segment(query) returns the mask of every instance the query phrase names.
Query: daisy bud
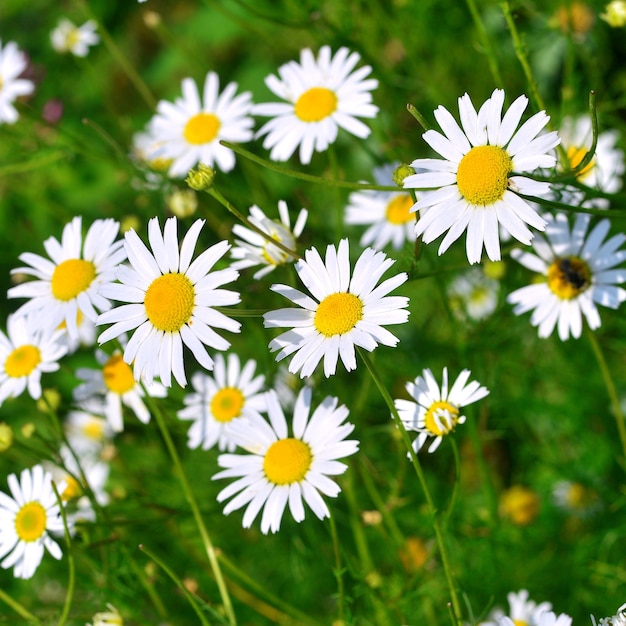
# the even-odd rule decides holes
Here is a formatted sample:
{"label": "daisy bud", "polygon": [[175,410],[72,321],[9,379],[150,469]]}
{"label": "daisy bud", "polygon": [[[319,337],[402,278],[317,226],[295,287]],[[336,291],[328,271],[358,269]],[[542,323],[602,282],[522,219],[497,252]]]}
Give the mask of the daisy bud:
{"label": "daisy bud", "polygon": [[10,448],[13,442],[14,435],[11,426],[4,422],[0,422],[0,453],[4,452]]}
{"label": "daisy bud", "polygon": [[166,204],[171,213],[177,217],[182,219],[194,215],[197,209],[198,203],[196,193],[191,189],[187,189],[185,190],[177,190],[168,196],[166,198]]}
{"label": "daisy bud", "polygon": [[190,171],[186,180],[187,183],[191,189],[198,191],[206,191],[212,187],[215,175],[215,171],[210,167],[201,163],[199,163],[197,168]]}
{"label": "daisy bud", "polygon": [[393,172],[393,180],[399,187],[403,187],[403,182],[406,177],[412,175],[416,173],[414,168],[407,164],[400,164]]}

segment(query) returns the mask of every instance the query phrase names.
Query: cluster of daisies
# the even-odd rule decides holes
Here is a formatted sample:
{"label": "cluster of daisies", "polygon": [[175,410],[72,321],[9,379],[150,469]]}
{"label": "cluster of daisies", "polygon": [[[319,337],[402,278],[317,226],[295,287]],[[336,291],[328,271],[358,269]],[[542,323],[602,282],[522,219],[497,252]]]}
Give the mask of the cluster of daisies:
{"label": "cluster of daisies", "polygon": [[[572,126],[573,139],[545,129],[550,119],[543,110],[520,124],[529,100],[520,95],[503,115],[505,92],[496,89],[477,111],[467,93],[458,100],[460,125],[442,105],[433,113],[442,131],[427,130],[422,137],[442,158],[418,158],[411,163],[397,190],[353,192],[344,216],[347,226],[368,225],[359,244],[366,246],[352,264],[349,239],[298,254],[297,241],[305,226],[308,212],[302,208],[293,225],[286,202],[278,202],[279,219],[271,219],[257,206],[250,208],[250,227],[234,226],[235,246],[220,240],[196,253],[204,222],[196,219],[180,241],[177,218],[148,221],[147,244],[133,228],[119,238],[119,224],[113,219],[95,220],[84,235],[79,216],[65,226],[61,240],[51,237],[43,243],[48,257],[24,252],[8,297],[27,300],[7,321],[7,334],[0,333],[0,404],[27,391],[34,400],[41,397],[41,376],[59,369],[59,361],[80,346],[102,346],[95,353],[96,368],[79,368],[74,398],[80,414],[99,419],[100,443],[78,460],[75,454],[59,452],[61,503],[51,489],[52,470],[38,466],[9,477],[10,495],[0,496],[0,565],[25,578],[32,576],[46,548],[57,559],[61,551],[51,535],[62,530],[59,507],[73,495],[87,494],[82,520],[106,503],[106,438],[124,429],[124,406],[147,424],[152,400],[166,395],[173,382],[186,387],[185,353],[191,354],[201,369],[195,372],[178,417],[191,422],[188,438],[190,448],[220,449],[218,479],[233,479],[217,496],[226,514],[245,507],[242,524],[248,528],[260,514],[262,532],[277,532],[286,509],[297,522],[305,519],[305,503],[320,520],[330,515],[323,496],[336,497],[341,489],[332,478],[347,469],[340,460],[358,452],[346,406],[330,395],[315,405],[310,386],[287,400],[265,384],[265,376],[256,374],[256,362],[235,355],[223,333],[240,333],[241,325],[228,308],[241,302],[240,292],[229,288],[244,270],[260,266],[253,278],[261,280],[278,265],[293,263],[300,285],[273,284],[268,288],[289,301],[288,306],[262,315],[265,329],[283,329],[268,344],[278,361],[289,358],[288,373],[309,379],[319,367],[327,378],[336,374],[339,361],[348,372],[357,368],[357,355],[400,342],[387,327],[407,323],[409,298],[392,293],[409,279],[404,271],[383,278],[396,262],[380,249],[390,245],[396,250],[419,237],[427,244],[442,236],[440,255],[465,233],[468,263],[479,263],[484,248],[490,262],[501,260],[500,240],[511,237],[533,249],[514,249],[510,256],[544,278],[507,296],[516,314],[532,311],[531,322],[545,338],[557,328],[560,339],[581,336],[584,317],[591,330],[600,326],[597,304],[615,308],[625,299],[624,234],[610,236],[608,218],[592,225],[589,215],[580,212],[572,224],[564,213],[542,214],[531,198],[541,197],[572,206],[605,207],[604,197],[619,187],[624,164],[613,134],[599,137],[595,159],[584,161],[589,137],[580,138],[578,124]],[[355,52],[323,46],[316,57],[309,48],[266,79],[266,85],[282,102],[256,104],[232,82],[221,90],[218,74],[208,72],[201,93],[192,78],[182,80],[182,96],[173,102],[161,101],[141,140],[145,162],[165,164],[171,177],[184,177],[198,163],[228,172],[235,167],[235,153],[221,141],[242,143],[261,136],[272,160],[286,161],[298,150],[303,165],[336,141],[340,128],[363,140],[371,131],[360,118],[373,118],[379,113],[371,98],[377,84]],[[465,419],[461,409],[488,396],[488,390],[463,370],[451,384],[445,367],[439,383],[429,368],[405,386],[410,399],[395,400],[396,417],[405,429],[418,433],[412,447],[432,451]],[[14,43],[0,47],[0,120],[13,123],[18,117],[12,101],[33,91],[33,83],[20,77],[27,62]],[[486,276],[472,274],[449,289],[469,302],[466,313],[477,320],[492,313],[498,298]],[[572,180],[557,186],[537,179],[556,166],[554,149],[562,142]],[[380,186],[390,185],[392,165],[373,173]],[[252,114],[272,118],[254,134]],[[80,37],[80,29],[65,35],[65,47]]]}

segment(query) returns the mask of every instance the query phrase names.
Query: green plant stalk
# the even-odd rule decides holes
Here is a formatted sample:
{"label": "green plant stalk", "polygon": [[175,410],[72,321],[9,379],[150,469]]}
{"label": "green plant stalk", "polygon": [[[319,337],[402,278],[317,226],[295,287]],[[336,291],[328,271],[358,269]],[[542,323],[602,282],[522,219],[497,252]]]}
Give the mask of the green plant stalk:
{"label": "green plant stalk", "polygon": [[64,626],[67,620],[73,599],[75,584],[75,567],[71,539],[67,519],[66,511],[56,485],[53,480],[51,484],[61,513],[64,531],[64,535],[67,546],[68,564],[68,588],[62,612],[56,626]]}
{"label": "green plant stalk", "polygon": [[7,164],[0,167],[0,176],[7,176],[15,174],[27,172],[38,169],[67,158],[67,153],[60,151],[56,151],[36,157],[28,161]]}
{"label": "green plant stalk", "polygon": [[354,190],[362,190],[399,191],[396,185],[390,186],[359,183],[331,179],[304,173],[281,166],[262,158],[232,142],[221,140],[220,144],[232,150],[237,154],[262,166],[270,170],[284,175],[290,177],[313,183],[344,188]]}
{"label": "green plant stalk", "polygon": [[591,162],[595,155],[597,146],[599,129],[598,131],[598,125],[596,105],[596,95],[594,90],[591,90],[589,97],[589,112],[591,120],[592,134],[592,145],[578,165],[571,169],[570,175],[577,176]]}
{"label": "green plant stalk", "polygon": [[29,622],[37,626],[41,626],[42,622],[34,615],[30,612],[18,602],[16,601],[4,591],[0,587],[0,600],[7,604],[9,606],[24,619]]}
{"label": "green plant stalk", "polygon": [[412,104],[409,102],[406,106],[406,108],[409,113],[422,127],[426,132],[430,127],[422,113]]}
{"label": "green plant stalk", "polygon": [[119,64],[126,75],[150,109],[156,109],[157,101],[147,85],[143,80],[135,69],[124,55],[112,37],[102,23],[91,10],[87,2],[83,0],[81,3],[84,11],[90,19],[97,23],[99,33],[108,51]]}
{"label": "green plant stalk", "polygon": [[342,564],[338,536],[335,521],[332,513],[329,517],[330,527],[334,553],[335,557],[335,569],[334,573],[337,583],[337,601],[338,607],[337,614],[337,618],[340,623],[344,620],[345,593]]}
{"label": "green plant stalk", "polygon": [[219,563],[216,552],[205,524],[185,473],[179,456],[163,416],[155,403],[151,401],[144,388],[145,399],[163,437],[171,459],[173,463],[186,499],[190,507],[211,567],[229,623],[233,626],[237,623],[233,608],[225,581]]}
{"label": "green plant stalk", "polygon": [[235,207],[213,186],[205,191],[214,198],[228,210],[236,219],[240,221],[253,231],[258,234],[290,256],[297,259],[302,259],[302,257],[295,251],[288,248],[278,240],[273,237],[259,228],[254,224]]}
{"label": "green plant stalk", "polygon": [[435,535],[451,598],[451,609],[454,615],[456,623],[461,626],[462,622],[462,616],[461,607],[453,577],[450,561],[444,538],[443,529],[422,468],[417,455],[414,450],[407,432],[398,413],[392,398],[378,375],[368,354],[361,348],[357,346],[357,350],[387,405],[400,432],[404,443],[410,455],[412,462],[425,496],[432,519]]}
{"label": "green plant stalk", "polygon": [[585,331],[599,366],[609,397],[621,443],[624,457],[623,461],[626,462],[626,427],[624,414],[622,410],[617,392],[607,363],[598,340],[594,332],[586,326]]}
{"label": "green plant stalk", "polygon": [[547,207],[560,210],[577,213],[584,213],[607,217],[608,214],[613,218],[623,219],[626,218],[626,209],[612,209],[608,211],[605,209],[583,208],[585,207],[572,206],[561,202],[550,200],[544,198],[520,194],[520,197]]}
{"label": "green plant stalk", "polygon": [[193,596],[185,586],[180,579],[166,563],[158,557],[149,549],[144,544],[139,545],[139,549],[143,552],[159,566],[181,590],[204,626],[209,626],[209,623],[206,617],[198,605]]}
{"label": "green plant stalk", "polygon": [[504,84],[499,69],[498,62],[483,22],[476,6],[475,0],[465,0],[477,30],[481,45],[486,55],[490,71],[495,84],[499,86],[504,86]]}

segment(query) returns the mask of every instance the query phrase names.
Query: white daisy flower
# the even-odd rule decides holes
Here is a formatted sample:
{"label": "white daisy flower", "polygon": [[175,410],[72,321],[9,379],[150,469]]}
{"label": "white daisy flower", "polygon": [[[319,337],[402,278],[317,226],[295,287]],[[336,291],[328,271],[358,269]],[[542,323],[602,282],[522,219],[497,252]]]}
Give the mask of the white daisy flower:
{"label": "white daisy flower", "polygon": [[194,422],[188,432],[188,448],[201,448],[208,450],[217,444],[220,451],[227,450],[231,453],[237,445],[229,436],[228,426],[244,418],[249,411],[264,412],[266,408],[265,393],[260,392],[265,380],[263,375],[254,377],[256,365],[254,360],[248,360],[242,368],[239,358],[235,353],[229,353],[226,361],[221,354],[216,355],[213,377],[200,372],[195,373],[191,379],[195,392],[187,395],[184,399],[185,408],[178,412],[178,417],[183,420],[190,420]]}
{"label": "white daisy flower", "polygon": [[[52,477],[40,464],[30,469],[26,469],[21,472],[19,482],[16,474],[10,474],[7,479],[12,497],[0,492],[0,560],[0,566],[5,569],[12,567],[16,578],[28,579],[32,577],[44,554],[44,547],[57,560],[63,556],[59,545],[50,537],[49,532],[63,533],[63,524],[61,515],[51,483]],[[59,484],[58,488],[61,493],[65,488],[65,484]]]}
{"label": "white daisy flower", "polygon": [[[95,396],[104,398],[104,414],[113,431],[120,433],[123,429],[122,405],[129,407],[140,421],[145,424],[149,422],[151,416],[142,398],[145,394],[141,384],[135,380],[131,366],[125,362],[121,351],[115,351],[111,356],[100,350],[96,350],[96,359],[101,366],[101,369],[81,368],[76,369],[76,377],[83,382],[74,389],[74,398],[78,403],[88,401]],[[144,384],[146,391],[150,397],[166,397],[167,391],[164,386],[157,382]]]}
{"label": "white daisy flower", "polygon": [[[86,624],[86,626],[123,626],[124,623],[123,618],[116,608],[108,602],[107,605],[107,611],[97,613],[93,617],[93,624]],[[147,0],[138,0],[138,2],[144,2]]]}
{"label": "white daisy flower", "polygon": [[556,132],[540,133],[550,119],[544,111],[537,113],[516,130],[528,102],[524,95],[516,99],[502,118],[504,91],[496,89],[477,113],[468,94],[458,99],[461,127],[442,105],[433,113],[445,134],[432,130],[425,131],[422,138],[445,159],[417,159],[410,164],[413,168],[427,170],[404,178],[404,187],[435,190],[425,194],[413,207],[421,213],[414,233],[428,244],[448,230],[439,248],[440,255],[467,229],[466,246],[468,262],[480,262],[483,244],[490,260],[500,260],[499,224],[521,243],[529,244],[533,236],[527,225],[543,231],[545,222],[519,194],[538,196],[547,194],[550,190],[549,183],[537,182],[517,174],[555,165],[556,157],[549,153],[560,141]]}
{"label": "white daisy flower", "polygon": [[[235,224],[232,230],[234,235],[240,239],[235,239],[236,247],[232,247],[231,254],[232,258],[237,260],[230,266],[238,270],[259,265],[263,267],[252,276],[257,280],[274,270],[279,265],[292,262],[296,259],[258,233],[240,224]],[[251,223],[290,250],[295,251],[297,239],[303,231],[308,215],[307,209],[301,208],[292,231],[289,214],[286,202],[280,199],[278,206],[280,221],[268,218],[257,205],[251,207],[249,218]]]}
{"label": "white daisy flower", "polygon": [[[576,177],[577,181],[589,187],[609,193],[615,193],[621,188],[621,178],[624,172],[624,152],[615,146],[619,138],[619,133],[614,130],[599,133],[594,156],[590,163],[579,172]],[[587,115],[575,118],[568,117],[564,119],[559,130],[559,134],[562,140],[562,144],[567,153],[570,168],[574,168],[580,164],[591,146],[592,140],[592,131],[591,120]],[[605,198],[592,198],[585,200],[585,192],[572,186],[566,186],[561,192],[564,202],[590,207],[608,208],[609,200]]]}
{"label": "white daisy flower", "polygon": [[31,298],[17,310],[24,314],[42,314],[41,319],[48,330],[57,329],[63,322],[71,339],[78,339],[78,311],[95,323],[99,311],[105,311],[111,308],[111,303],[99,293],[99,287],[106,282],[113,280],[116,266],[126,258],[122,240],[115,241],[120,225],[114,219],[95,220],[89,229],[83,242],[80,217],[76,217],[64,227],[61,243],[51,236],[43,244],[51,260],[32,253],[23,253],[18,258],[29,266],[12,270],[12,274],[20,273],[34,276],[37,280],[23,283],[8,290],[8,298]]}
{"label": "white daisy flower", "polygon": [[28,63],[26,55],[20,50],[15,42],[9,42],[3,47],[0,39],[0,123],[5,122],[11,124],[18,120],[18,112],[12,104],[18,97],[31,94],[34,90],[34,83],[30,80],[19,77],[27,67]]}
{"label": "white daisy flower", "polygon": [[[568,615],[563,613],[557,616],[553,611],[545,610],[538,613],[535,622],[535,626],[571,626],[572,622],[572,618]],[[497,626],[519,626],[519,622],[513,620],[507,616],[500,619],[497,623]]]}
{"label": "white daisy flower", "polygon": [[[626,626],[626,603],[621,605],[617,611],[616,615],[601,618],[597,623],[593,615],[590,616],[592,621],[593,626]],[[625,8],[625,18],[626,16],[626,5]]]}
{"label": "white daisy flower", "polygon": [[537,603],[529,599],[529,592],[525,589],[518,592],[511,592],[507,594],[507,598],[509,605],[509,610],[507,614],[499,607],[492,610],[487,621],[481,622],[481,626],[498,626],[503,618],[508,618],[512,620],[516,626],[538,626],[540,615],[552,610],[552,604],[548,602]]}
{"label": "white daisy flower", "polygon": [[418,452],[429,438],[434,438],[427,452],[432,453],[438,448],[443,438],[455,429],[457,425],[465,422],[467,416],[459,414],[462,408],[487,396],[490,392],[476,381],[467,382],[471,373],[468,369],[463,370],[449,389],[447,368],[444,367],[441,388],[437,383],[430,369],[424,369],[421,376],[406,384],[406,389],[413,400],[396,399],[394,403],[406,430],[419,432],[418,436],[413,443],[414,451]]}
{"label": "white daisy flower", "polygon": [[328,245],[324,263],[315,248],[305,251],[305,259],[296,262],[296,271],[313,298],[287,285],[272,285],[272,290],[286,297],[301,308],[276,309],[263,315],[265,328],[288,327],[292,329],[271,340],[269,346],[272,351],[280,350],[277,361],[295,353],[288,370],[293,373],[300,371],[301,378],[311,375],[323,357],[325,377],[334,376],[339,356],[348,371],[356,369],[355,345],[372,352],[379,343],[394,347],[399,340],[382,325],[406,323],[408,316],[408,297],[385,296],[408,279],[407,273],[400,273],[376,286],[380,278],[395,262],[382,253],[367,247],[358,259],[351,277],[348,239],[343,239],[336,250],[335,245]]}
{"label": "white daisy flower", "polygon": [[486,319],[494,312],[498,304],[499,282],[486,276],[480,268],[473,268],[457,276],[448,287],[447,291],[452,311],[461,319],[468,317],[472,320],[479,321]]}
{"label": "white daisy flower", "polygon": [[243,528],[249,528],[262,508],[261,533],[278,532],[287,504],[295,522],[301,522],[305,517],[304,500],[320,520],[331,515],[320,494],[336,498],[341,488],[327,476],[343,474],[348,467],[339,460],[358,452],[358,441],[344,439],[355,429],[352,424],[344,422],[349,412],[345,406],[339,405],[337,398],[327,397],[311,414],[311,389],[306,387],[299,393],[293,413],[291,433],[275,392],[267,392],[267,406],[270,424],[255,411],[246,420],[231,423],[229,434],[236,444],[252,454],[224,454],[219,456],[218,463],[224,470],[215,475],[212,479],[231,478],[237,479],[217,495],[218,503],[234,496],[224,509],[224,515],[247,505],[243,518]]}
{"label": "white daisy flower", "polygon": [[78,334],[72,338],[67,331],[67,326],[64,320],[57,329],[63,331],[61,339],[67,346],[69,355],[75,352],[82,347],[84,348],[93,346],[96,341],[96,328],[95,321],[88,319],[79,309],[77,313],[76,328]]}
{"label": "white daisy flower", "polygon": [[[350,194],[345,216],[345,223],[349,225],[370,225],[359,241],[361,246],[371,245],[376,249],[381,250],[390,243],[397,250],[401,249],[406,241],[415,241],[415,234],[416,215],[411,211],[414,202],[410,194],[399,190],[395,192],[368,190],[354,192]],[[374,169],[374,177],[377,185],[394,185],[392,176],[395,166],[391,165]]]}
{"label": "white daisy flower", "polygon": [[59,53],[70,53],[78,57],[86,57],[90,47],[99,43],[100,39],[97,33],[97,24],[92,20],[88,20],[86,23],[79,27],[75,25],[69,20],[65,18],[61,18],[57,26],[51,33],[51,41],[53,49]]}
{"label": "white daisy flower", "polygon": [[604,241],[610,227],[609,219],[600,220],[586,237],[591,216],[587,214],[577,214],[571,234],[568,219],[563,213],[555,217],[547,216],[546,238],[539,235],[533,243],[534,254],[514,249],[510,255],[527,268],[544,276],[544,280],[516,290],[508,296],[507,301],[515,306],[513,311],[517,316],[532,310],[531,324],[538,327],[540,337],[547,338],[557,325],[560,339],[564,341],[570,337],[579,338],[582,331],[582,316],[586,318],[590,329],[595,330],[602,325],[596,304],[615,309],[626,299],[626,290],[616,285],[626,282],[626,270],[614,268],[626,259],[626,250],[617,250],[626,240],[625,234],[618,234]]}
{"label": "white daisy flower", "polygon": [[112,439],[114,432],[105,416],[105,406],[102,398],[92,398],[83,404],[79,410],[73,410],[69,412],[64,423],[64,430],[71,449],[80,456],[87,456],[98,457],[104,448]]}
{"label": "white daisy flower", "polygon": [[219,144],[219,140],[225,140],[240,143],[250,141],[253,137],[252,128],[255,122],[249,116],[252,107],[251,92],[244,92],[236,96],[237,83],[229,83],[220,95],[219,90],[219,79],[217,73],[209,72],[206,77],[201,99],[196,83],[190,78],[185,78],[182,82],[183,97],[176,99],[174,103],[166,101],[160,101],[157,106],[157,113],[149,124],[149,133],[155,143],[149,159],[173,159],[169,172],[171,177],[184,177],[198,162],[212,167],[215,163],[219,169],[225,172],[232,170],[235,164],[235,155],[231,150]]}
{"label": "white daisy flower", "polygon": [[121,265],[115,274],[120,283],[108,283],[101,290],[105,297],[127,303],[103,314],[98,319],[97,324],[113,324],[98,339],[101,344],[136,328],[124,351],[124,361],[132,365],[136,381],[144,378],[150,384],[157,375],[165,386],[171,386],[171,374],[182,387],[186,384],[183,359],[183,343],[189,348],[200,365],[210,371],[213,367],[213,361],[206,350],[205,344],[217,350],[226,350],[231,344],[215,332],[213,327],[239,333],[240,324],[213,308],[237,304],[240,300],[239,293],[218,288],[237,279],[238,272],[230,268],[210,272],[230,247],[226,241],[219,242],[203,252],[192,262],[192,257],[204,220],[196,220],[185,236],[179,252],[176,217],[166,219],[163,235],[157,217],[149,220],[148,233],[152,253],[143,243],[135,231],[131,229],[125,233],[125,247],[131,266]]}
{"label": "white daisy flower", "polygon": [[277,161],[287,161],[298,147],[301,162],[308,165],[314,151],[323,152],[335,141],[340,127],[362,139],[370,135],[370,130],[358,117],[375,118],[379,108],[372,103],[371,91],[378,86],[378,80],[364,78],[371,73],[371,66],[363,66],[353,72],[361,56],[342,46],[333,57],[329,46],[324,46],[320,49],[316,60],[310,48],[301,50],[299,63],[291,61],[281,66],[278,71],[280,79],[273,75],[268,76],[265,81],[269,89],[287,103],[266,103],[255,105],[252,112],[256,115],[273,117],[257,133],[257,137],[265,135],[264,148],[271,149],[270,158]]}
{"label": "white daisy flower", "polygon": [[27,388],[30,396],[35,400],[40,398],[42,393],[41,384],[41,373],[53,372],[59,369],[58,361],[67,353],[67,348],[61,341],[62,331],[49,334],[42,331],[39,317],[26,316],[14,314],[7,317],[7,335],[0,331],[0,406],[7,398],[20,396]]}

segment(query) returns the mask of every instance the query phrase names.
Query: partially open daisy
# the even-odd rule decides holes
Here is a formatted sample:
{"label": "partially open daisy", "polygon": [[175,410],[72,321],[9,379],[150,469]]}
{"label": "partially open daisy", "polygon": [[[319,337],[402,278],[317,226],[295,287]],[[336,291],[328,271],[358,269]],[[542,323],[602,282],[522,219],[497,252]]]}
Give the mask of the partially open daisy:
{"label": "partially open daisy", "polygon": [[[620,189],[622,182],[621,178],[624,172],[624,153],[616,145],[620,135],[615,129],[599,133],[594,157],[576,176],[577,181],[589,187],[609,193],[614,193]],[[583,160],[592,144],[592,133],[591,120],[588,115],[575,118],[568,117],[564,119],[559,130],[559,134],[562,140],[562,144],[568,156],[570,168],[576,168]],[[568,185],[560,191],[563,200],[571,204],[604,208],[610,206],[607,198],[592,198],[586,199],[584,191]]]}
{"label": "partially open daisy", "polygon": [[23,283],[9,289],[8,298],[31,298],[17,310],[21,313],[44,313],[41,317],[42,324],[51,331],[64,324],[71,339],[79,339],[78,322],[80,312],[94,323],[99,311],[105,311],[111,308],[111,303],[99,293],[99,288],[103,283],[113,280],[116,266],[126,258],[122,240],[116,240],[120,224],[113,219],[95,220],[89,229],[83,241],[80,217],[76,217],[64,227],[61,243],[52,236],[43,243],[50,260],[32,253],[23,253],[18,258],[29,266],[12,270],[12,274],[25,274],[33,276],[38,280]]}
{"label": "partially open daisy", "polygon": [[11,124],[18,120],[18,112],[12,104],[18,97],[31,94],[34,90],[34,83],[27,79],[19,78],[27,67],[28,63],[26,55],[20,50],[15,42],[9,42],[3,47],[0,39],[0,124],[4,122]]}
{"label": "partially open daisy", "polygon": [[230,343],[213,330],[213,327],[239,333],[240,324],[213,308],[237,304],[240,300],[239,293],[218,288],[237,279],[238,272],[230,268],[210,272],[230,247],[226,240],[215,244],[204,251],[192,263],[192,257],[204,220],[196,220],[185,236],[179,251],[176,217],[167,219],[162,235],[158,218],[149,220],[148,233],[152,253],[132,228],[125,235],[125,246],[131,266],[121,265],[115,274],[120,283],[108,283],[101,288],[105,297],[128,303],[100,315],[97,324],[114,324],[101,334],[98,340],[102,344],[131,330],[135,330],[124,351],[124,362],[133,365],[135,380],[143,378],[150,384],[157,375],[165,386],[171,386],[171,375],[183,387],[186,383],[183,358],[183,343],[189,348],[200,365],[209,370],[213,369],[213,360],[205,349],[207,345],[218,350],[226,350]]}
{"label": "partially open daisy", "polygon": [[174,103],[166,101],[160,101],[157,106],[157,113],[152,119],[149,125],[149,133],[154,142],[154,148],[149,156],[149,160],[160,159],[173,160],[168,174],[173,177],[184,177],[198,162],[212,167],[214,163],[219,169],[225,172],[232,170],[235,164],[235,156],[232,150],[220,145],[219,141],[246,142],[252,139],[254,120],[249,116],[252,105],[250,91],[236,95],[237,83],[230,83],[219,94],[219,77],[215,72],[208,72],[201,97],[196,84],[191,78],[185,78],[182,82],[182,98],[177,98]]}
{"label": "partially open daisy", "polygon": [[[26,469],[21,472],[19,482],[16,474],[10,474],[7,479],[12,497],[0,491],[0,556],[2,569],[13,568],[15,578],[28,579],[32,577],[40,563],[44,553],[44,547],[56,560],[62,557],[61,547],[50,537],[49,532],[63,533],[63,525],[59,507],[51,484],[52,476],[39,464],[30,469]],[[61,493],[66,487],[62,483],[57,486]]]}
{"label": "partially open daisy", "polygon": [[41,398],[41,373],[58,371],[59,367],[58,361],[67,353],[67,347],[62,341],[62,331],[50,334],[42,331],[38,317],[26,316],[14,314],[8,316],[7,323],[7,335],[0,331],[0,406],[7,398],[20,396],[27,388],[29,395],[34,399]]}
{"label": "partially open daisy", "polygon": [[337,139],[338,128],[342,128],[360,138],[367,138],[371,129],[357,118],[375,118],[379,108],[372,103],[371,91],[379,85],[376,79],[365,79],[371,72],[371,66],[363,66],[353,72],[360,58],[359,54],[342,46],[333,57],[329,46],[322,46],[316,59],[310,49],[302,49],[299,62],[291,61],[281,66],[278,71],[279,78],[271,74],[265,81],[269,89],[287,103],[266,103],[255,105],[253,109],[254,114],[273,118],[257,132],[257,136],[267,135],[262,146],[271,150],[270,159],[278,161],[287,161],[298,147],[301,163],[308,164],[314,151],[322,152]]}
{"label": "partially open daisy", "polygon": [[431,189],[413,207],[421,211],[415,232],[428,244],[448,230],[439,248],[440,255],[467,229],[466,244],[467,257],[470,263],[480,262],[483,244],[490,260],[501,260],[498,224],[522,243],[529,244],[533,236],[527,225],[543,231],[545,222],[519,194],[538,196],[547,194],[550,190],[549,183],[537,182],[518,174],[555,165],[556,157],[549,153],[560,141],[556,132],[540,133],[550,119],[544,111],[535,114],[516,131],[529,100],[523,95],[516,99],[502,118],[504,91],[496,89],[477,113],[467,93],[459,99],[460,127],[449,112],[440,105],[434,114],[444,134],[434,130],[425,131],[422,138],[445,159],[418,159],[412,162],[412,167],[426,171],[406,177],[403,182],[406,188]]}
{"label": "partially open daisy", "polygon": [[444,437],[454,431],[457,425],[465,423],[466,417],[460,413],[462,408],[487,396],[489,391],[476,381],[468,382],[471,371],[463,370],[449,389],[447,368],[444,367],[441,388],[437,383],[430,369],[424,369],[421,376],[406,384],[406,390],[414,400],[395,399],[395,406],[406,430],[418,432],[418,436],[412,444],[416,454],[429,439],[433,439],[427,452],[433,452],[438,448]]}
{"label": "partially open daisy", "polygon": [[532,310],[531,324],[538,327],[539,337],[548,337],[557,326],[560,340],[566,341],[570,336],[577,338],[581,336],[583,315],[592,330],[599,329],[601,322],[596,304],[615,309],[626,299],[626,290],[616,285],[626,282],[626,269],[614,268],[626,259],[626,249],[618,249],[626,240],[625,234],[614,235],[604,242],[610,227],[609,219],[603,219],[587,234],[590,218],[589,214],[577,214],[571,233],[568,218],[563,214],[547,217],[546,238],[539,235],[533,243],[534,254],[520,250],[513,250],[510,255],[527,268],[544,276],[543,280],[514,291],[506,300],[515,305],[514,313],[519,315]]}
{"label": "partially open daisy", "polygon": [[334,376],[339,356],[348,371],[356,369],[355,345],[372,352],[379,343],[394,347],[399,340],[382,325],[406,323],[409,314],[407,297],[386,295],[407,280],[407,273],[400,273],[377,285],[380,278],[395,262],[382,253],[367,247],[358,259],[350,277],[350,268],[348,240],[344,238],[336,249],[332,244],[327,246],[325,262],[314,248],[306,251],[305,259],[296,262],[296,272],[313,297],[286,285],[273,285],[271,289],[288,298],[301,308],[286,308],[268,312],[264,316],[265,328],[288,327],[292,329],[271,340],[269,346],[272,351],[279,351],[277,361],[295,353],[289,365],[289,371],[303,377],[311,375],[323,357],[325,377]]}
{"label": "partially open daisy", "polygon": [[[101,350],[96,350],[96,358],[101,367],[99,369],[83,368],[76,369],[76,377],[83,382],[74,389],[74,398],[78,403],[85,402],[95,397],[104,399],[104,414],[114,432],[121,432],[123,428],[123,420],[122,405],[129,407],[140,421],[145,424],[149,422],[151,415],[142,398],[145,396],[143,387],[134,377],[132,367],[124,361],[122,353],[116,350],[111,356]],[[161,383],[153,382],[144,385],[149,397],[165,397],[168,393]]]}
{"label": "partially open daisy", "polygon": [[245,417],[249,411],[264,412],[266,408],[265,393],[261,392],[265,379],[263,375],[255,376],[256,361],[248,360],[242,368],[239,358],[235,353],[229,353],[226,362],[221,354],[216,355],[214,371],[212,377],[200,372],[194,374],[191,381],[195,391],[184,398],[185,408],[178,412],[178,417],[183,420],[190,420],[194,421],[188,432],[188,445],[191,449],[201,447],[207,451],[217,444],[219,450],[232,452],[236,445],[228,434],[228,426]]}
{"label": "partially open daisy", "polygon": [[[351,193],[345,216],[345,224],[369,225],[360,240],[360,246],[372,245],[376,249],[381,250],[390,243],[395,250],[401,249],[405,242],[415,240],[415,232],[416,215],[412,210],[414,203],[410,194],[401,190],[397,192],[366,190]],[[387,166],[374,169],[374,177],[377,185],[394,185],[392,177],[394,166]]]}
{"label": "partially open daisy", "polygon": [[57,26],[51,33],[51,42],[54,50],[59,53],[70,53],[81,58],[87,56],[90,47],[97,44],[100,40],[97,34],[97,24],[92,20],[88,20],[86,23],[79,27],[66,18],[61,18]]}
{"label": "partially open daisy", "polygon": [[[237,260],[231,265],[235,269],[243,269],[259,265],[263,266],[252,277],[257,280],[274,270],[277,266],[292,262],[296,259],[260,234],[240,224],[235,224],[232,229],[234,236],[240,238],[235,240],[236,246],[232,248],[231,253],[232,258]],[[267,217],[263,211],[256,205],[250,208],[250,222],[289,249],[295,251],[297,239],[302,232],[308,216],[307,209],[301,208],[292,231],[286,201],[280,200],[278,206],[280,221]]]}
{"label": "partially open daisy", "polygon": [[311,414],[311,388],[305,388],[300,392],[295,405],[290,430],[275,392],[267,392],[267,407],[270,423],[255,411],[244,421],[233,422],[229,429],[229,435],[238,445],[252,454],[224,454],[219,456],[218,463],[224,470],[215,475],[212,479],[231,478],[237,479],[217,495],[219,503],[234,496],[224,509],[225,515],[244,506],[243,527],[248,529],[263,507],[261,531],[265,534],[278,531],[287,504],[295,521],[300,522],[305,518],[304,500],[320,520],[330,516],[329,511],[320,494],[336,498],[341,488],[327,476],[343,474],[348,467],[337,460],[358,452],[358,440],[345,440],[355,427],[349,423],[344,423],[349,413],[346,407],[338,404],[337,398],[327,397]]}

